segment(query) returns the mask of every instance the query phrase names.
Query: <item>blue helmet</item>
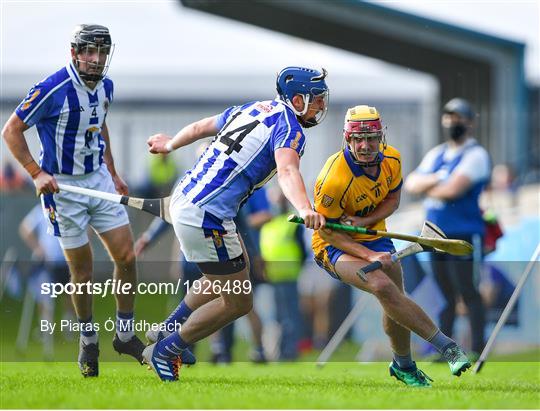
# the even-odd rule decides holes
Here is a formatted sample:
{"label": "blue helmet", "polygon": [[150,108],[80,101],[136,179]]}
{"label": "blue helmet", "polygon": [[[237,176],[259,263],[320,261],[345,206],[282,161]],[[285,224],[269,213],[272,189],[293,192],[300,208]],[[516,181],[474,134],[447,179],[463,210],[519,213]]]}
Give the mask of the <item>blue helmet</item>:
{"label": "blue helmet", "polygon": [[[311,125],[320,123],[326,112],[329,90],[325,80],[327,72],[324,68],[320,71],[307,68],[293,66],[284,68],[277,76],[276,82],[276,86],[279,97],[294,111],[297,116],[301,116],[307,112],[309,103],[311,103],[316,96],[323,96],[325,99],[325,109],[321,114],[320,118],[316,119],[316,123]],[[291,101],[295,95],[300,95],[304,100],[304,109],[301,113],[295,109]]]}

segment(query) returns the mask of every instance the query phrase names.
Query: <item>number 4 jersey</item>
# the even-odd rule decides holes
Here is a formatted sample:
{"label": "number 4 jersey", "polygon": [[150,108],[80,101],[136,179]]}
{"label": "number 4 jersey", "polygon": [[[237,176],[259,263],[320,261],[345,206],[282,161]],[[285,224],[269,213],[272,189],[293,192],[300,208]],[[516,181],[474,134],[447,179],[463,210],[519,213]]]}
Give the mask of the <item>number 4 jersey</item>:
{"label": "number 4 jersey", "polygon": [[[340,217],[344,214],[362,217],[368,215],[385,199],[389,192],[394,192],[400,190],[402,183],[401,164],[399,151],[388,145],[384,150],[381,144],[379,156],[383,158],[377,169],[376,175],[369,175],[364,173],[364,169],[354,162],[351,154],[348,148],[331,156],[328,160],[318,176],[314,190],[315,210],[325,216],[329,222],[339,222]],[[328,245],[322,239],[316,231],[313,236],[313,246],[315,254]],[[353,239],[358,242],[375,240],[380,237],[361,234],[354,234]],[[368,228],[382,231],[386,230],[385,219]]]}
{"label": "number 4 jersey", "polygon": [[216,137],[192,169],[188,171],[177,188],[191,202],[206,211],[221,219],[231,219],[235,217],[241,204],[249,197],[254,190],[262,186],[276,173],[275,150],[285,147],[295,150],[301,157],[304,151],[305,137],[294,113],[280,100],[254,102],[229,108],[218,116],[217,125],[220,130]]}

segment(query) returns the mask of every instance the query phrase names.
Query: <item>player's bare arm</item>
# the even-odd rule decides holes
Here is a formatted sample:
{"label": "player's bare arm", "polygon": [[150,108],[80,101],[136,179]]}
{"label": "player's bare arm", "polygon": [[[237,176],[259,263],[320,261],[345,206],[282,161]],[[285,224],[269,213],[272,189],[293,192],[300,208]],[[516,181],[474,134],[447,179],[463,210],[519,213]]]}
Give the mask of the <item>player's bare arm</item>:
{"label": "player's bare arm", "polygon": [[369,262],[374,262],[379,261],[383,264],[383,268],[389,268],[394,264],[391,259],[391,254],[387,252],[375,252],[370,250],[366,247],[352,239],[349,234],[342,232],[335,231],[324,228],[319,230],[319,234],[323,240],[327,242],[334,247],[339,249],[352,256],[357,257]]}
{"label": "player's bare arm", "polygon": [[161,153],[165,153],[165,154],[192,143],[203,138],[216,135],[219,131],[217,124],[217,116],[211,116],[197,121],[188,125],[179,131],[174,137],[161,133],[156,134],[150,137],[147,142],[150,152],[154,154]]}
{"label": "player's bare arm", "polygon": [[306,228],[311,228],[316,230],[324,226],[326,222],[325,217],[314,211],[307,195],[306,188],[299,169],[299,163],[300,159],[296,151],[289,148],[284,147],[275,151],[275,158],[277,169],[278,181],[283,192],[286,197],[296,209],[305,222]]}
{"label": "player's bare arm", "polygon": [[389,192],[385,200],[378,205],[373,211],[364,217],[351,216],[344,214],[340,219],[342,223],[351,225],[364,227],[372,225],[380,221],[385,219],[394,213],[399,208],[401,193],[401,189],[394,192]]}
{"label": "player's bare arm", "polygon": [[428,191],[434,187],[440,182],[440,178],[436,173],[424,174],[417,172],[412,172],[406,179],[404,183],[404,187],[406,191],[412,194],[419,195],[424,194]]}
{"label": "player's bare arm", "polygon": [[36,187],[37,192],[47,194],[60,191],[54,177],[42,170],[32,157],[25,138],[24,132],[29,128],[14,112],[6,123],[2,131],[2,135],[9,149],[20,164],[24,167],[31,177]]}
{"label": "player's bare arm", "polygon": [[104,120],[102,127],[101,134],[103,138],[106,143],[106,148],[104,152],[103,158],[112,177],[115,187],[116,191],[120,194],[125,195],[129,194],[128,186],[124,181],[117,173],[115,168],[114,161],[112,154],[111,146],[108,128]]}
{"label": "player's bare arm", "polygon": [[441,200],[452,200],[460,197],[470,189],[472,182],[469,177],[462,174],[457,173],[453,173],[447,181],[443,183],[437,185],[432,188],[426,193],[429,197]]}

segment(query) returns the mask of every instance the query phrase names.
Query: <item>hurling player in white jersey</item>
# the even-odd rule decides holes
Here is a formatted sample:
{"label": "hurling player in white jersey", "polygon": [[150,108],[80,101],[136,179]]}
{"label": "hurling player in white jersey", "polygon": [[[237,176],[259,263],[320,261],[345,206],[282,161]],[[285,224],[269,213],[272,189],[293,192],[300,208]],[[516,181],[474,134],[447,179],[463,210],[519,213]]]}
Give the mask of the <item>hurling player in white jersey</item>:
{"label": "hurling player in white jersey", "polygon": [[216,137],[192,169],[188,171],[175,189],[170,207],[174,229],[186,260],[197,264],[213,294],[189,293],[164,323],[164,331],[147,333],[147,338],[155,343],[148,346],[143,353],[144,360],[153,368],[162,380],[178,380],[178,371],[189,346],[252,310],[253,299],[251,288],[234,287],[249,280],[249,260],[233,221],[240,207],[256,188],[263,186],[277,171],[279,183],[285,195],[305,221],[307,228],[318,229],[325,225],[325,218],[313,210],[299,168],[299,162],[304,150],[305,140],[303,129],[319,124],[327,112],[328,88],[325,82],[326,72],[298,67],[286,67],[277,76],[277,96],[275,100],[257,101],[229,108],[219,115],[202,119],[183,128],[173,137],[163,134],[150,136],[148,142],[150,153],[167,153],[208,136]]}
{"label": "hurling player in white jersey", "polygon": [[[105,26],[83,24],[76,27],[71,42],[71,61],[64,67],[35,85],[5,124],[2,134],[13,155],[31,176],[41,199],[49,234],[58,237],[68,261],[72,283],[85,283],[92,280],[92,253],[87,234],[87,225],[91,226],[99,235],[114,262],[114,277],[125,283],[131,283],[134,290],[136,285],[136,269],[132,236],[126,211],[121,205],[70,193],[59,192],[58,182],[104,191],[128,194],[128,186],[116,172],[109,142],[109,134],[105,119],[113,96],[113,82],[105,76],[114,48],[109,31]],[[74,294],[72,298],[81,331],[78,363],[84,377],[98,376],[98,337],[92,321],[92,294]],[[117,311],[117,326],[113,346],[117,352],[131,355],[141,363],[144,345],[133,332],[134,294],[116,295]],[[24,132],[35,124],[42,145],[39,166],[33,158],[26,143]]]}

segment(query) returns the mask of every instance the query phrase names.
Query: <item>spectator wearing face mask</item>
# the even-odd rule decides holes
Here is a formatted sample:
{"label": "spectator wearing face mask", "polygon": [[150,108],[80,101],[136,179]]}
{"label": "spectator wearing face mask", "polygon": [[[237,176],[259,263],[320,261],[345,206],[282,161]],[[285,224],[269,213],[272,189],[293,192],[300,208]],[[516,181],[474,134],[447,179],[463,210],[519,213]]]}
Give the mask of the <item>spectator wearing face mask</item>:
{"label": "spectator wearing face mask", "polygon": [[479,275],[474,262],[481,259],[482,242],[485,232],[485,224],[479,204],[479,197],[489,180],[491,172],[491,163],[488,153],[473,136],[475,114],[469,102],[460,98],[454,98],[444,106],[441,121],[442,129],[446,142],[435,147],[428,152],[416,170],[409,175],[405,182],[405,189],[411,193],[425,196],[425,206],[428,220],[433,222],[443,230],[449,238],[463,239],[472,243],[476,247],[473,256],[459,257],[442,254],[434,255],[432,263],[437,282],[447,301],[447,305],[440,314],[440,329],[448,336],[452,335],[457,298],[461,297],[468,309],[472,333],[472,352],[480,354],[484,345],[485,312],[479,292],[478,285]]}

